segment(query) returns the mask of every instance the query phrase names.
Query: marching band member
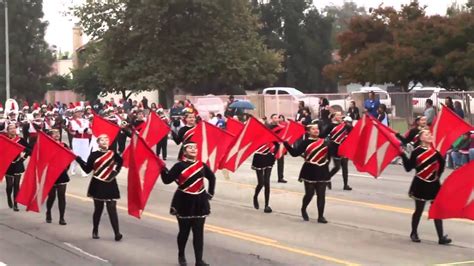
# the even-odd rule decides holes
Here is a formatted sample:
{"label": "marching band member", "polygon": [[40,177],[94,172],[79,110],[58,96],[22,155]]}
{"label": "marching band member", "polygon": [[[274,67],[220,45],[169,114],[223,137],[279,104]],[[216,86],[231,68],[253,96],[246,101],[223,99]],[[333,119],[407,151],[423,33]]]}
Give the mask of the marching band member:
{"label": "marching band member", "polygon": [[[409,196],[415,200],[415,210],[412,216],[412,220],[411,225],[412,229],[410,237],[413,242],[421,242],[419,238],[417,230],[426,202],[434,200],[441,187],[440,180],[441,175],[444,171],[445,163],[444,159],[440,153],[434,149],[432,145],[433,137],[428,129],[422,129],[419,134],[419,139],[420,143],[411,154],[409,159],[403,151],[401,155],[404,167],[407,172],[415,169],[416,173],[409,190]],[[435,218],[434,223],[439,239],[438,243],[444,245],[452,242],[453,241],[443,234],[443,227],[442,220]]]}
{"label": "marching band member", "polygon": [[[191,230],[193,231],[193,243],[196,262],[196,265],[210,265],[202,260],[203,255],[204,229],[205,219],[210,213],[210,207],[209,200],[214,196],[215,182],[215,175],[206,164],[196,160],[197,152],[197,144],[192,142],[185,142],[181,148],[183,156],[169,171],[166,168],[161,171],[162,180],[166,185],[176,181],[178,187],[175,193],[171,204],[170,213],[178,218],[179,231],[177,239],[178,245],[178,259],[180,265],[186,265],[185,250],[187,240]],[[204,178],[208,179],[208,191],[205,190],[204,183]]]}
{"label": "marching band member", "polygon": [[[125,113],[124,109],[121,105],[117,108],[117,112],[116,116],[119,124],[122,129],[126,127],[128,124],[128,118],[127,113]],[[125,150],[126,142],[127,135],[121,130],[117,136],[116,139],[117,139],[118,149],[119,154],[123,154],[124,150]]]}
{"label": "marching band member", "polygon": [[[158,155],[162,154],[162,159],[165,160],[167,159],[167,149],[168,135],[167,135],[163,137],[163,138],[156,146],[156,154]],[[164,122],[168,125],[170,125],[170,121],[166,115],[163,110],[163,108],[159,108],[158,110],[157,108],[157,113]]]}
{"label": "marching band member", "polygon": [[[347,137],[347,136],[352,129],[352,120],[349,116],[342,120],[342,116],[341,112],[335,112],[333,115],[332,121],[327,127],[325,131],[326,132],[321,135],[329,138],[329,144],[328,146],[330,155],[333,159],[335,167],[331,171],[330,175],[331,177],[335,174],[342,168],[342,174],[344,186],[343,185],[343,190],[353,190],[348,184],[348,159],[339,155],[338,150],[340,145]],[[328,183],[328,188],[331,189],[331,182]]]}
{"label": "marching band member", "polygon": [[[172,131],[172,135],[173,139],[177,145],[190,141],[194,133],[196,125],[196,118],[195,114],[191,112],[188,112],[184,114],[184,119],[185,125],[179,129],[178,133],[177,134]],[[178,160],[180,159],[183,154],[182,153],[182,149],[180,149],[180,151],[178,155]]]}
{"label": "marching band member", "polygon": [[[89,120],[83,118],[83,112],[82,107],[78,106],[74,109],[73,117],[69,123],[68,130],[72,136],[72,149],[76,155],[80,156],[85,161],[88,157],[90,152],[89,148],[89,144],[91,137],[91,131],[90,127]],[[76,164],[74,162],[71,166],[71,174],[74,175],[75,173]],[[82,176],[85,177],[88,175],[82,172]]]}
{"label": "marching band member", "polygon": [[31,147],[33,147],[36,142],[39,130],[40,131],[44,131],[45,129],[45,125],[44,120],[41,116],[39,110],[34,110],[32,113],[33,117],[33,121],[32,119],[24,128],[23,126],[23,130],[27,130],[28,138],[28,142]]}
{"label": "marching band member", "polygon": [[[25,172],[24,162],[31,152],[27,142],[22,138],[18,136],[17,128],[16,123],[11,123],[7,125],[7,137],[11,140],[25,147],[25,149],[11,164],[7,170],[5,175],[6,179],[6,188],[7,200],[9,208],[13,208],[15,212],[19,211],[16,200],[20,185],[21,174]],[[13,201],[12,198],[12,191],[13,193]]]}
{"label": "marching band member", "polygon": [[299,182],[304,182],[305,194],[302,200],[302,204],[301,213],[304,220],[309,222],[309,217],[306,210],[316,191],[317,198],[318,216],[318,223],[328,223],[324,216],[325,198],[327,184],[330,180],[331,176],[329,171],[330,155],[328,147],[323,138],[320,138],[319,125],[318,120],[314,120],[306,126],[307,128],[308,137],[298,143],[296,147],[293,147],[286,142],[284,144],[290,154],[294,157],[302,155],[305,161],[300,171],[299,178]]}
{"label": "marching band member", "polygon": [[92,236],[93,239],[100,239],[98,231],[100,221],[104,206],[106,204],[109,216],[115,235],[115,240],[120,241],[123,237],[119,230],[119,224],[116,206],[116,200],[120,199],[120,194],[116,178],[121,169],[123,161],[121,157],[116,152],[109,149],[109,139],[107,135],[100,135],[97,139],[99,150],[92,152],[89,156],[86,163],[79,155],[75,159],[86,173],[94,172],[90,182],[87,195],[94,199],[93,229]]}
{"label": "marching band member", "polygon": [[[57,195],[58,201],[58,205],[59,213],[60,217],[59,222],[60,225],[65,225],[67,224],[64,218],[65,211],[66,205],[66,192],[67,184],[70,180],[67,171],[69,169],[65,169],[58,178],[49,193],[48,198],[46,204],[47,208],[46,215],[46,222],[51,223],[52,221],[51,210]],[[59,130],[54,128],[49,131],[49,135],[57,142],[64,147],[70,149],[65,143],[61,142],[61,136]]]}
{"label": "marching band member", "polygon": [[258,182],[255,191],[253,198],[254,209],[259,209],[258,195],[263,187],[264,189],[265,206],[264,211],[266,213],[270,213],[273,211],[269,205],[270,189],[270,179],[272,168],[275,162],[275,155],[279,148],[279,144],[276,142],[272,143],[268,143],[261,146],[255,153],[253,157],[251,168],[256,171],[257,179]]}

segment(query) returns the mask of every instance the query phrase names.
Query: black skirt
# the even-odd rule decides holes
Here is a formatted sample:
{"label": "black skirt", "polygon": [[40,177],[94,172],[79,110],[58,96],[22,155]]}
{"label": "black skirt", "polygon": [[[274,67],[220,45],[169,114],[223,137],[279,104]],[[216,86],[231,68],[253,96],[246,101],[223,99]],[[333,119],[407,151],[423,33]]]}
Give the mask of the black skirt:
{"label": "black skirt", "polygon": [[330,156],[337,159],[340,158],[338,151],[340,145],[335,143],[331,141],[328,146],[328,152]]}
{"label": "black skirt", "polygon": [[204,191],[199,194],[192,194],[186,193],[178,189],[175,193],[171,203],[170,214],[178,217],[179,218],[201,218],[205,217],[210,214],[210,205],[208,196],[206,191]]}
{"label": "black skirt", "polygon": [[67,173],[67,170],[65,170],[59,177],[56,181],[55,184],[60,184],[67,183],[71,180],[70,179]]}
{"label": "black skirt", "polygon": [[441,185],[439,179],[433,182],[427,182],[417,177],[415,177],[412,182],[409,191],[409,196],[412,198],[417,200],[430,201],[434,200],[440,189]]}
{"label": "black skirt", "polygon": [[114,179],[110,182],[106,182],[99,180],[96,178],[92,177],[89,186],[87,196],[98,200],[113,200],[120,199],[120,194],[118,186],[116,179]]}
{"label": "black skirt", "polygon": [[321,166],[318,165],[305,162],[302,167],[299,176],[299,182],[303,181],[312,183],[315,182],[329,182],[330,180],[329,169],[329,164],[327,163]]}
{"label": "black skirt", "polygon": [[274,164],[275,163],[275,159],[274,155],[270,153],[266,154],[263,154],[255,153],[253,158],[251,168],[254,170],[259,170],[267,168],[271,168]]}

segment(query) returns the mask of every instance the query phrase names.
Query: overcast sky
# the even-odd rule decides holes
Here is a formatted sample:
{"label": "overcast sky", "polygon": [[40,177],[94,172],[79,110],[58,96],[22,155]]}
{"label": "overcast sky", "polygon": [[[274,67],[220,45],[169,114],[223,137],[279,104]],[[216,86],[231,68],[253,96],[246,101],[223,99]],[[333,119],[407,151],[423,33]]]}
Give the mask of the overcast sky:
{"label": "overcast sky", "polygon": [[[44,0],[43,7],[45,16],[43,18],[50,23],[46,32],[46,41],[52,45],[58,46],[63,51],[72,51],[72,27],[77,20],[69,16],[65,16],[65,13],[71,6],[83,3],[85,0]],[[468,0],[419,0],[420,4],[428,6],[426,10],[428,15],[438,14],[445,15],[447,7],[451,5],[452,2],[456,2],[459,4],[465,4]],[[357,5],[363,6],[367,9],[371,7],[376,7],[382,3],[386,6],[393,6],[398,9],[401,4],[407,4],[411,0],[356,0]],[[313,0],[314,4],[320,9],[328,5],[341,5],[345,0]]]}

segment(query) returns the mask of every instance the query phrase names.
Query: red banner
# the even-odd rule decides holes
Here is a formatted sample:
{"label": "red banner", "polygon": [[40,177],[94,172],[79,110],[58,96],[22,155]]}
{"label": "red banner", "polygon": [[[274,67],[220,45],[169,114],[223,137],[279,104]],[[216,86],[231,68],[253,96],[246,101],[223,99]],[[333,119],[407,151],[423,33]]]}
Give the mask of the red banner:
{"label": "red banner", "polygon": [[11,164],[25,148],[21,145],[0,134],[0,145],[2,152],[2,158],[0,161],[0,182],[2,181],[5,174]]}
{"label": "red banner", "polygon": [[109,137],[110,143],[113,143],[115,139],[120,131],[121,130],[119,126],[105,119],[99,115],[94,113],[93,115],[93,119],[91,128],[93,135],[97,138],[101,135],[105,134]]}

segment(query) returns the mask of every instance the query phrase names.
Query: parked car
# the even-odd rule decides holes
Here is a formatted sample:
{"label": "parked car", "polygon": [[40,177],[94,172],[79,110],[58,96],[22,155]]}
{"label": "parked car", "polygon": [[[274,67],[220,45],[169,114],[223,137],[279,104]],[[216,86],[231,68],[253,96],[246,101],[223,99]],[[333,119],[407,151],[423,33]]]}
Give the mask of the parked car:
{"label": "parked car", "polygon": [[415,87],[411,92],[413,95],[412,104],[413,102],[413,112],[416,114],[423,114],[425,107],[425,103],[427,99],[431,99],[434,105],[438,111],[445,102],[446,97],[451,97],[455,101],[460,101],[464,109],[467,109],[466,102],[468,102],[471,112],[474,111],[474,99],[473,95],[464,92],[448,91],[446,89],[437,87]]}
{"label": "parked car", "polygon": [[308,96],[303,93],[295,88],[287,87],[269,87],[271,88],[266,88],[261,92],[265,96],[264,100],[265,108],[265,115],[269,116],[274,113],[282,114],[286,117],[294,117],[298,109],[299,102],[302,101],[304,102],[306,107],[308,107],[313,115],[317,113],[320,97]]}
{"label": "parked car", "polygon": [[[353,101],[355,95],[360,94],[367,94],[371,91],[375,93],[376,97],[377,98],[378,98],[381,104],[385,104],[389,113],[390,113],[392,109],[392,105],[391,98],[388,92],[378,87],[362,87],[357,91],[355,91],[351,92],[349,96],[344,99],[336,100],[330,100],[330,105],[333,109],[344,112],[350,107],[350,102]],[[364,106],[359,106],[359,108],[362,112],[364,110]]]}

